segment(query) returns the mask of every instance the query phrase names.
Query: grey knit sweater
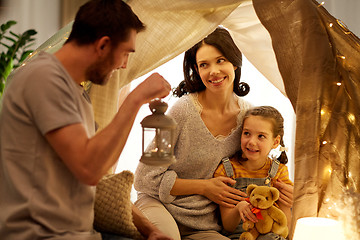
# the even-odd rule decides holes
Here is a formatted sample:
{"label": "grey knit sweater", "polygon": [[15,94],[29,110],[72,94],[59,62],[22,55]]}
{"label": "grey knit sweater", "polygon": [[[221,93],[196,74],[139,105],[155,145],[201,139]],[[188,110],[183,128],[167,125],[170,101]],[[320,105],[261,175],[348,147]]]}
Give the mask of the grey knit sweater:
{"label": "grey knit sweater", "polygon": [[239,98],[239,104],[241,111],[238,117],[238,125],[228,136],[218,137],[214,137],[207,128],[201,118],[201,107],[197,99],[197,93],[183,96],[178,100],[170,110],[168,114],[174,118],[178,125],[175,135],[175,156],[177,161],[169,167],[156,167],[146,165],[140,162],[136,170],[135,175],[134,187],[138,192],[138,200],[145,194],[149,195],[161,201],[176,220],[183,225],[198,230],[220,230],[219,220],[216,212],[217,204],[213,202],[204,196],[197,195],[173,196],[169,194],[175,182],[176,178],[187,179],[207,179],[212,178],[214,172],[223,157],[233,155],[240,147],[240,126],[244,113],[251,105],[243,99]]}

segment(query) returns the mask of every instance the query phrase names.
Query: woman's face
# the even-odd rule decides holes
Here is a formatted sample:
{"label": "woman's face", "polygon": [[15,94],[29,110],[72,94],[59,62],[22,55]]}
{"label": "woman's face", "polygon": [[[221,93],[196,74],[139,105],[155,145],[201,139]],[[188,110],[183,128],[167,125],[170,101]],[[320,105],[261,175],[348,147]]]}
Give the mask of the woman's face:
{"label": "woman's face", "polygon": [[271,121],[264,118],[260,116],[250,116],[246,118],[243,124],[243,129],[241,137],[241,148],[243,152],[243,157],[247,158],[249,161],[254,161],[258,163],[262,163],[266,160],[269,153],[271,149],[275,148],[279,145],[280,141],[280,136],[273,137],[273,126]]}
{"label": "woman's face", "polygon": [[233,91],[233,85],[235,74],[236,67],[234,67],[232,63],[228,61],[218,49],[210,45],[204,44],[198,50],[196,54],[196,60],[198,71],[203,83],[206,87],[206,89],[212,91],[216,92],[229,91]]}

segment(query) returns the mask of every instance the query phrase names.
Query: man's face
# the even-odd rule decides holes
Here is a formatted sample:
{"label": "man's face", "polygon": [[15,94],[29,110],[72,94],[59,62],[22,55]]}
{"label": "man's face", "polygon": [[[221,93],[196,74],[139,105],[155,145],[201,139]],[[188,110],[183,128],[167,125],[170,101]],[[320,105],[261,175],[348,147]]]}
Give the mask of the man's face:
{"label": "man's face", "polygon": [[101,57],[87,69],[86,74],[86,78],[90,81],[95,84],[103,85],[107,83],[113,71],[122,68],[126,68],[129,55],[135,51],[136,31],[132,29],[129,34],[129,39],[124,42],[120,42],[116,47],[111,47],[110,51],[102,57]]}

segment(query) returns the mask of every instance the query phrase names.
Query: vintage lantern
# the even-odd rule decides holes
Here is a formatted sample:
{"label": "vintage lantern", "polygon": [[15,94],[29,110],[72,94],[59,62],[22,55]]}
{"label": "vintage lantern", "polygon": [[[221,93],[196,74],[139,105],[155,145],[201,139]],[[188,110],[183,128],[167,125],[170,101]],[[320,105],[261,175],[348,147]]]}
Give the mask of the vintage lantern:
{"label": "vintage lantern", "polygon": [[142,156],[140,161],[146,164],[156,166],[160,166],[169,165],[175,162],[174,151],[174,132],[177,125],[174,119],[164,114],[168,108],[168,104],[159,99],[155,99],[149,103],[149,107],[152,113],[152,114],[144,118],[141,123],[143,131],[142,138]]}

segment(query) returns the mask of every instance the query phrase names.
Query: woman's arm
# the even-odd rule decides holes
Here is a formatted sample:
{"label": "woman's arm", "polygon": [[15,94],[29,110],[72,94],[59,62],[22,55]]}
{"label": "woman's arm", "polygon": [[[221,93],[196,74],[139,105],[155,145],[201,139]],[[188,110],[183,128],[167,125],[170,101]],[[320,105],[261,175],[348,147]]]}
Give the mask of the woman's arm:
{"label": "woman's arm", "polygon": [[291,214],[291,210],[293,202],[293,186],[290,184],[285,183],[281,180],[279,179],[274,183],[274,187],[275,187],[279,190],[280,194],[279,200],[276,202],[279,204],[279,208],[284,212],[287,218],[288,226],[289,230],[290,229],[291,223],[291,218],[292,220]]}
{"label": "woman's arm", "polygon": [[293,186],[289,184],[283,182],[283,181],[279,179],[278,178],[276,182],[274,182],[274,187],[275,187],[279,190],[280,194],[279,200],[278,201],[286,206],[286,207],[291,208],[293,203]]}
{"label": "woman's arm", "polygon": [[243,201],[246,196],[246,194],[228,185],[233,185],[237,182],[231,178],[225,177],[215,177],[217,178],[205,179],[183,179],[177,178],[173,187],[169,193],[174,196],[181,195],[188,195],[197,194],[202,195],[206,197],[216,203],[222,206],[229,208],[233,208],[239,201]]}
{"label": "woman's arm", "polygon": [[284,203],[278,202],[279,207],[284,213],[286,215],[288,228],[290,231],[291,221],[291,208],[288,207],[283,204]]}

